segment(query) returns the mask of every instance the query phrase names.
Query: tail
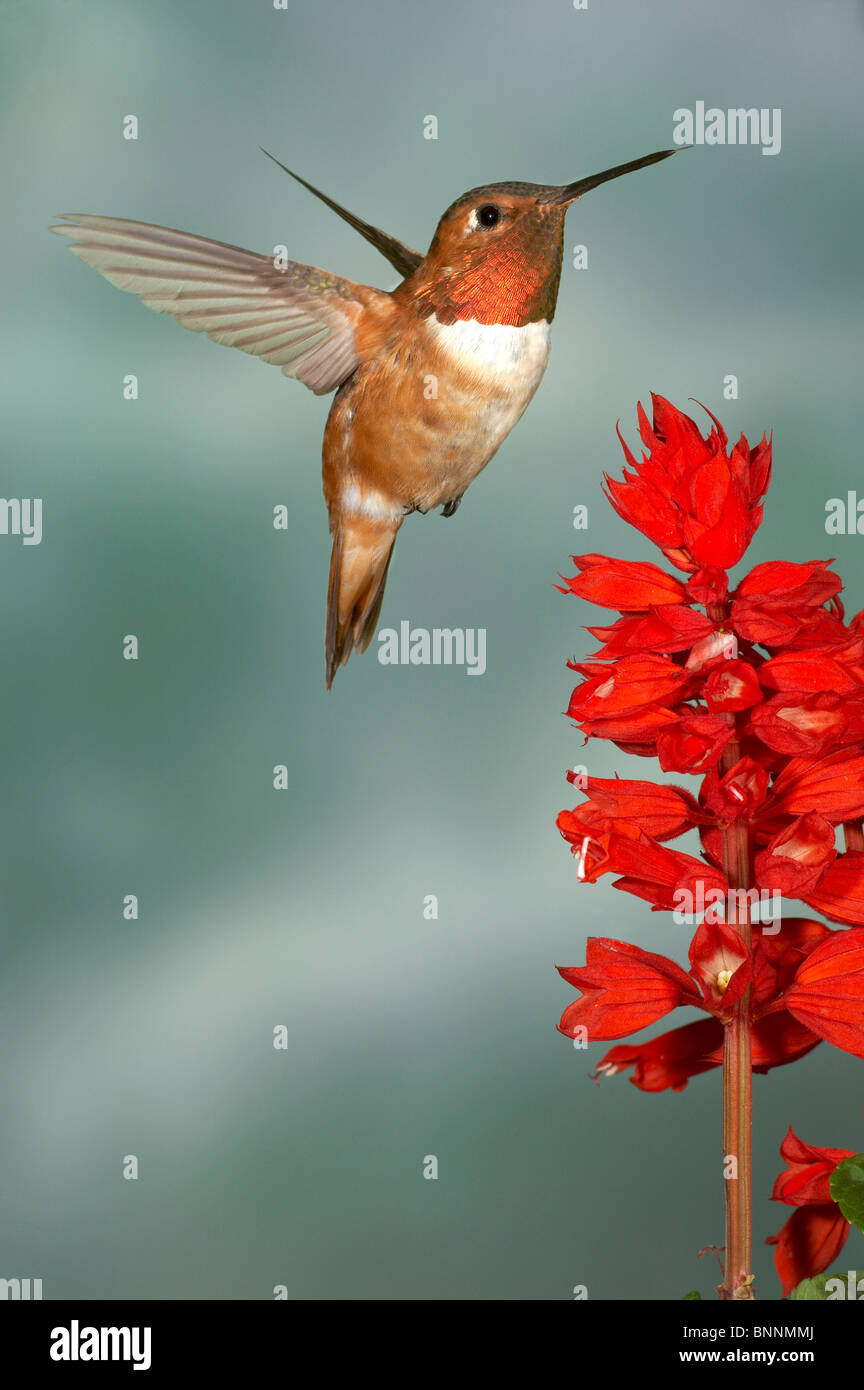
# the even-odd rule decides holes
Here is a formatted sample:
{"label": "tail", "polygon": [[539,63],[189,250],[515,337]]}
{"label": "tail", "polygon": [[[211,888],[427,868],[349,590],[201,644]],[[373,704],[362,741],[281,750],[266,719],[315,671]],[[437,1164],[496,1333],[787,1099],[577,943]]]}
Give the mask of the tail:
{"label": "tail", "polygon": [[332,551],[328,590],[326,642],[326,688],[330,689],[337,670],[346,663],[354,650],[364,651],[372,640],[381,608],[388,571],[395,539],[403,518],[382,520],[359,515],[334,516]]}

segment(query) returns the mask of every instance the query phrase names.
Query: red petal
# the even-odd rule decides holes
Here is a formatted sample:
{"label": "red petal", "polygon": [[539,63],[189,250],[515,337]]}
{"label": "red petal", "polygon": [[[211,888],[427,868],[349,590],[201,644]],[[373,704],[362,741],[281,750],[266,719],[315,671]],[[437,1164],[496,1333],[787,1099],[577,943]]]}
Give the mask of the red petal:
{"label": "red petal", "polygon": [[803,897],[814,889],[836,856],[834,829],[830,822],[815,812],[797,818],[772,839],[767,849],[757,854],[755,864],[757,882],[760,889],[779,892],[788,897]]}
{"label": "red petal", "polygon": [[783,1004],[801,1023],[830,1043],[855,1055],[864,1057],[864,929],[855,929],[835,932],[808,955],[799,968],[792,984],[783,997]]}
{"label": "red petal", "polygon": [[762,696],[759,677],[753,666],[742,660],[732,660],[711,673],[704,685],[704,696],[709,709],[713,712],[731,713],[741,711],[760,703]]}
{"label": "red petal", "polygon": [[633,562],[596,555],[572,557],[582,573],[568,581],[571,591],[582,598],[600,605],[623,611],[643,611],[653,606],[678,605],[687,599],[684,587],[679,581],[652,563]]}
{"label": "red petal", "polygon": [[835,1203],[797,1209],[776,1236],[770,1237],[766,1243],[775,1245],[775,1266],[783,1287],[784,1298],[804,1279],[824,1271],[834,1260],[843,1248],[850,1228]]}
{"label": "red petal", "polygon": [[809,891],[804,899],[809,906],[834,921],[853,926],[864,926],[864,853],[848,851],[837,857],[820,880],[815,888]]}
{"label": "red petal", "polygon": [[[668,1089],[679,1091],[685,1087],[689,1078],[718,1066],[722,1058],[723,1026],[715,1019],[707,1017],[669,1031],[641,1044],[616,1046],[606,1053],[597,1068],[597,1074],[611,1076],[631,1065],[634,1069],[630,1082],[645,1092],[658,1092]],[[719,1061],[716,1055],[718,1047],[722,1053]]]}
{"label": "red petal", "polygon": [[622,1037],[654,1022],[680,1003],[699,1002],[692,982],[683,970],[673,961],[628,943],[602,938],[589,938],[585,967],[558,967],[561,976],[582,992],[582,997],[565,1009],[558,1030],[573,1038],[578,1028],[585,1027],[590,1040]]}

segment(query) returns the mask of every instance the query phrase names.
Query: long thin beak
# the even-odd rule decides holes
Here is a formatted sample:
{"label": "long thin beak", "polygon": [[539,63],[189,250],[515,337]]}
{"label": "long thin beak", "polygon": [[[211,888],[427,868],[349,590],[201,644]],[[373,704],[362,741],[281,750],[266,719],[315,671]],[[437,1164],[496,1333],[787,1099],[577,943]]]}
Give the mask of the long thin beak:
{"label": "long thin beak", "polygon": [[659,151],[636,160],[617,166],[562,187],[553,189],[550,194],[538,200],[541,204],[567,204],[579,198],[585,193],[606,182],[661,161],[679,152],[682,147]]}

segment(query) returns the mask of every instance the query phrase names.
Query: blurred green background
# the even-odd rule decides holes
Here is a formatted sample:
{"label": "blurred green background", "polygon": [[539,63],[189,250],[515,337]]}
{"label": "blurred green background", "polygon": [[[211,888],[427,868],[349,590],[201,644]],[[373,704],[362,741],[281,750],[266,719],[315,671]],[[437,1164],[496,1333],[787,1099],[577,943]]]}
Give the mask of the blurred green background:
{"label": "blurred green background", "polygon": [[[644,1096],[620,1077],[595,1088],[588,1075],[604,1048],[576,1052],[553,1027],[573,994],[552,967],[581,962],[587,933],[615,934],[684,958],[687,932],[602,883],[582,889],[553,817],[578,799],[563,780],[567,765],[646,776],[613,748],[588,747],[562,717],[573,682],[564,660],[591,647],[579,624],[599,618],[551,586],[573,550],[654,558],[601,499],[600,472],[621,466],[615,419],[633,439],[637,398],[702,399],[733,434],[775,428],[775,481],[750,560],[837,556],[852,612],[864,605],[864,538],[825,536],[825,500],[860,484],[861,10],[853,3],[600,3],[374,3],[183,0],[5,3],[0,68],[3,251],[2,494],[44,498],[43,544],[0,536],[4,678],[0,855],[3,902],[0,1276],[42,1277],[46,1298],[270,1298],[277,1283],[298,1299],[568,1299],[578,1283],[594,1298],[672,1298],[717,1283],[717,1264],[696,1251],[723,1238],[719,1074],[698,1077],[681,1095]],[[381,623],[488,628],[488,671],[379,666],[372,648],[323,689],[323,631],[329,543],[318,462],[327,404],[268,366],[179,329],[76,262],[46,228],[57,211],[88,211],[160,222],[266,252],[283,241],[293,257],[390,289],[395,275],[372,249],[257,152],[260,143],[361,215],[423,250],[445,205],[470,186],[501,179],[564,182],[670,144],[674,108],[696,104],[782,108],[782,154],[708,146],[589,194],[568,216],[567,246],[588,245],[589,269],[564,268],[549,371],[529,412],[451,522],[411,517],[398,542]],[[863,1148],[861,1063],[824,1045],[799,1063],[755,1080],[757,1275],[762,1296],[780,1295],[764,1238],[790,1213],[768,1201],[787,1125],[817,1145]],[[140,638],[138,663],[120,658],[125,633]],[[140,895],[140,920],[123,921],[124,894]],[[122,377],[139,375],[140,400],[123,400]],[[588,535],[571,529],[578,503],[590,508]],[[139,115],[139,141],[121,138],[125,114]],[[275,504],[289,507],[289,532],[272,530]],[[271,769],[284,762],[291,787],[274,792]],[[138,1155],[140,1180],[123,1181],[125,1154]],[[424,895],[439,895],[439,920],[423,920]],[[740,399],[722,400],[726,374],[739,377]],[[439,1180],[423,1180],[424,1155],[438,1156]],[[422,138],[426,114],[439,117],[438,142]],[[841,1267],[864,1264],[858,1236]],[[272,1048],[276,1025],[288,1027],[288,1050]]]}

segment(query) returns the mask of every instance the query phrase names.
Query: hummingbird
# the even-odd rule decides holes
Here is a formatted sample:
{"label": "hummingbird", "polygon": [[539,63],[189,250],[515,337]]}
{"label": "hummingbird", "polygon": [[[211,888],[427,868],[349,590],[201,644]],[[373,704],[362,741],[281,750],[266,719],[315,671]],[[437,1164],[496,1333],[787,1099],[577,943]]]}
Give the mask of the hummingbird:
{"label": "hummingbird", "polygon": [[51,230],[72,239],[71,252],[114,284],[190,329],[279,366],[320,396],[334,392],[323,438],[323,488],[332,538],[325,640],[326,689],[354,650],[365,651],[375,632],[396,537],[407,514],[442,507],[445,518],[454,514],[468,486],[487,465],[528,406],[546,369],[562,266],[564,223],[570,205],[603,183],[664,160],[678,150],[660,151],[562,186],[517,182],[485,184],[462,195],[442,215],[426,256],[356,216],[262,149],[275,163],[370,242],[403,278],[393,291],[383,291],[280,256],[263,255],[190,233],[133,220],[86,214],[63,214]]}

